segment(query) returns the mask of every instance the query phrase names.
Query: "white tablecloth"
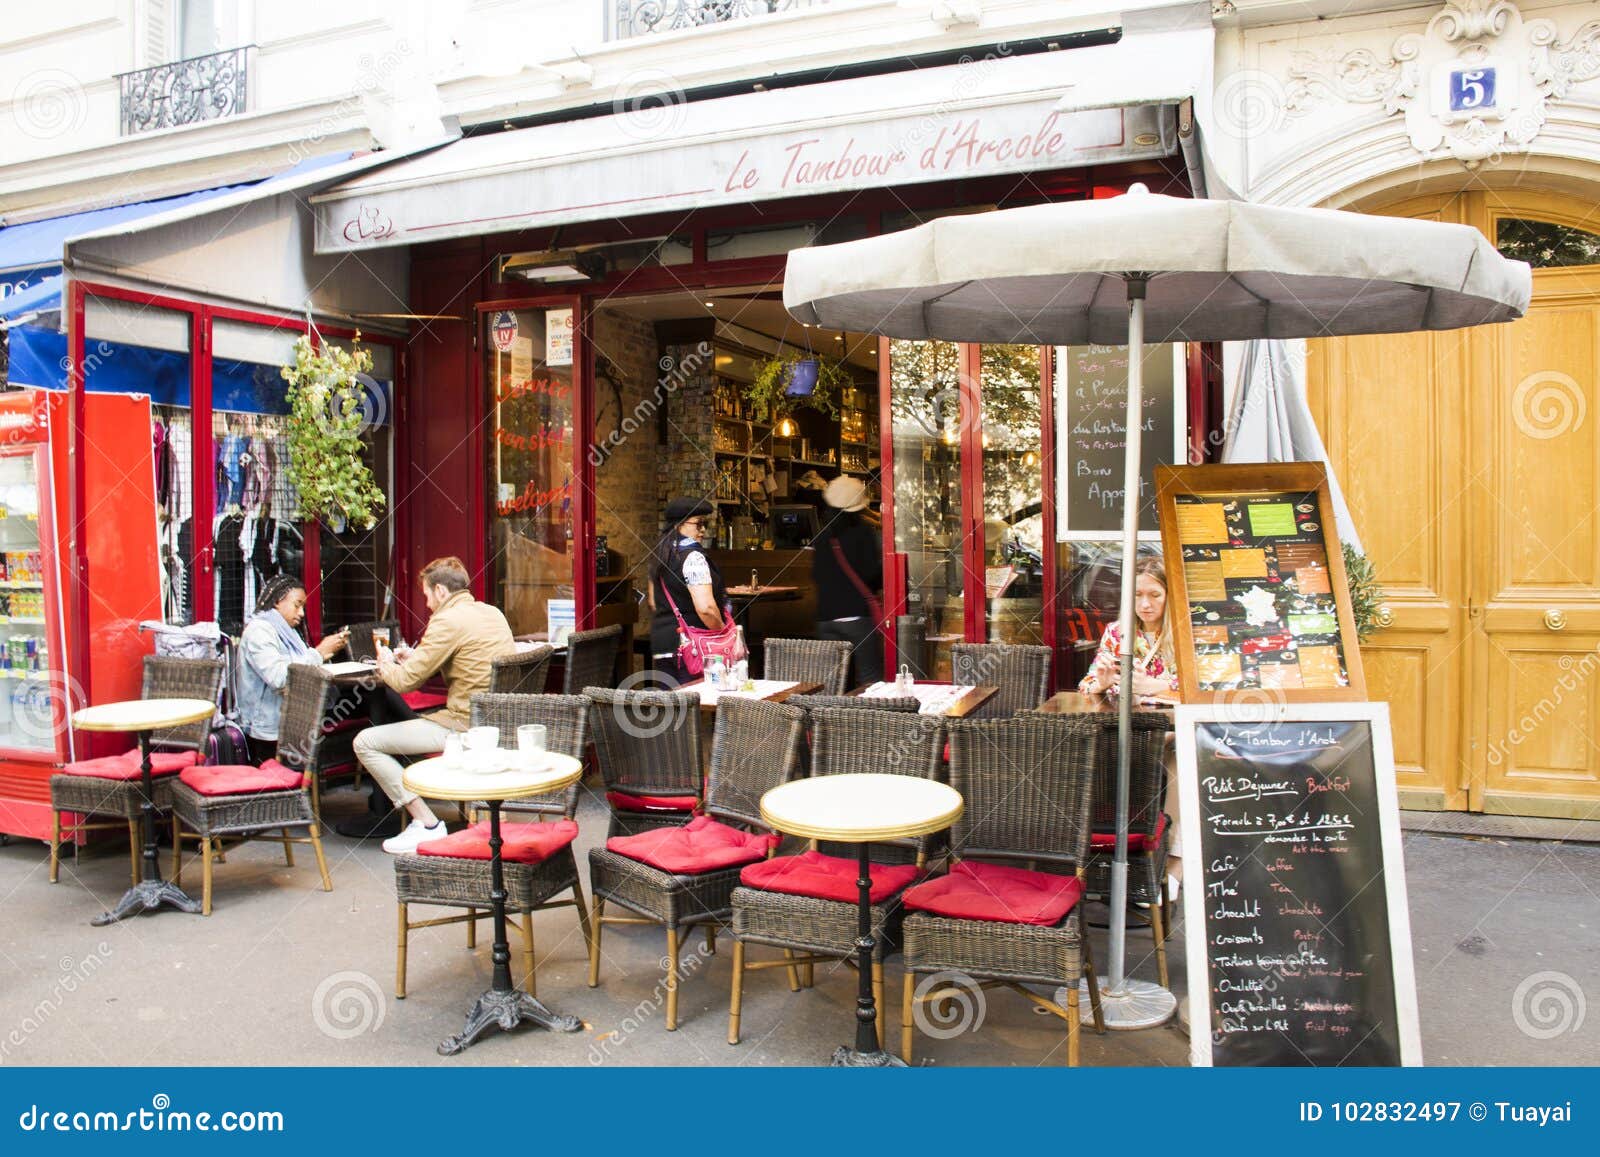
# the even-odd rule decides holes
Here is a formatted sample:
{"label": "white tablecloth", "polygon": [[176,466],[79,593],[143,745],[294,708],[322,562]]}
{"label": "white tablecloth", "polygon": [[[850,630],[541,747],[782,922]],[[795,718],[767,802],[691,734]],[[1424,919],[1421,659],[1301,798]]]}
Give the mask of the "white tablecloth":
{"label": "white tablecloth", "polygon": [[798,686],[798,682],[758,679],[753,681],[753,690],[720,690],[703,681],[688,685],[683,689],[696,691],[703,705],[714,706],[723,698],[735,698],[766,699]]}

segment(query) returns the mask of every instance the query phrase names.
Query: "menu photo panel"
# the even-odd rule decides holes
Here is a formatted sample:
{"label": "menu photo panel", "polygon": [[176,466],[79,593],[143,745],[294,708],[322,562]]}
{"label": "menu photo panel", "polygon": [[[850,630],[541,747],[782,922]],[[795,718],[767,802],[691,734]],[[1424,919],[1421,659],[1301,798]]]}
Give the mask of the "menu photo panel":
{"label": "menu photo panel", "polygon": [[1275,702],[1318,702],[1367,699],[1344,565],[1324,469],[1320,462],[1160,467],[1156,472],[1157,496],[1181,695],[1185,702],[1226,701],[1243,697]]}

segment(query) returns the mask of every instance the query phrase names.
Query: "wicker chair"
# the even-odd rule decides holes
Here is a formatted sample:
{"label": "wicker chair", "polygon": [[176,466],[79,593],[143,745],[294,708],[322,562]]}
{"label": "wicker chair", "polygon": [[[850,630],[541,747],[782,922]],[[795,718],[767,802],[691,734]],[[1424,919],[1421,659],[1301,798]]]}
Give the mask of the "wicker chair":
{"label": "wicker chair", "polygon": [[768,638],[764,644],[764,677],[768,679],[820,685],[822,694],[841,695],[846,690],[852,646],[846,641],[783,638]]}
{"label": "wicker chair", "polygon": [[489,694],[542,695],[546,689],[547,675],[554,649],[546,644],[539,644],[531,648],[492,661]]}
{"label": "wicker chair", "polygon": [[[716,930],[728,922],[731,898],[745,864],[769,856],[780,838],[773,834],[745,841],[732,854],[748,857],[733,864],[718,858],[714,865],[699,865],[698,840],[715,837],[735,839],[728,826],[766,831],[759,812],[762,795],[795,775],[804,713],[783,703],[732,699],[718,705],[704,815],[680,832],[649,832],[636,837],[608,840],[605,848],[590,851],[591,888],[594,894],[593,935],[590,947],[589,986],[598,986],[602,928],[607,924],[650,924],[664,926],[667,933],[665,1027],[674,1031],[678,1016],[678,960],[683,930],[703,926],[707,954],[714,953]],[[608,901],[637,915],[621,917],[604,914]],[[682,860],[664,861],[660,853],[668,844]]]}
{"label": "wicker chair", "polygon": [[[1081,914],[1081,889],[1089,843],[1094,750],[1099,738],[1100,722],[1092,717],[1030,715],[1005,721],[951,721],[951,784],[962,793],[967,807],[952,829],[952,843],[959,860],[950,875],[909,889],[902,897],[908,911],[903,924],[905,980],[902,1007],[902,1057],[910,1063],[917,1004],[942,1000],[953,991],[941,984],[918,994],[917,976],[958,972],[990,986],[1006,986],[1067,1021],[1067,1064],[1079,1063],[1079,978],[1088,980],[1096,1031],[1104,1031],[1099,994]],[[1009,882],[979,875],[982,863],[993,859],[1048,863],[1056,872],[1028,872],[1030,889],[1060,881],[1062,886],[1053,899],[1067,910],[1050,924],[938,915],[941,904],[934,895],[966,879],[969,893],[1014,918]],[[1021,986],[1067,986],[1066,1008]],[[1047,919],[1052,913],[1041,906],[1030,915]]]}
{"label": "wicker chair", "polygon": [[[856,957],[858,909],[855,903],[740,886],[732,895],[732,929],[735,945],[728,1043],[738,1044],[744,971],[801,965],[805,986],[811,987],[815,963]],[[812,775],[870,772],[941,778],[945,720],[937,716],[908,717],[905,713],[856,709],[822,708],[810,711]],[[883,960],[897,943],[902,915],[896,894],[870,909],[874,941],[872,978],[877,1000],[879,1041],[883,1041]],[[913,840],[873,844],[874,863],[923,857],[925,845]],[[746,962],[745,944],[764,944],[786,950],[785,961]],[[849,858],[837,860],[852,881],[858,873],[854,844],[849,846]],[[827,844],[817,850],[827,854]]]}
{"label": "wicker chair", "polygon": [[[320,743],[334,687],[323,672],[308,665],[291,665],[288,676],[295,681],[285,700],[280,720],[279,757],[257,768],[247,765],[190,768],[180,772],[172,788],[172,807],[175,819],[174,881],[180,880],[182,838],[199,839],[202,857],[202,915],[211,915],[213,865],[223,838],[246,840],[262,838],[281,842],[288,867],[294,867],[293,843],[309,843],[313,848],[324,892],[333,890],[321,842],[319,821],[313,805],[314,776],[308,771]],[[291,829],[304,828],[309,832],[301,838],[290,835]]]}
{"label": "wicker chair", "polygon": [[[491,872],[488,859],[411,853],[395,857],[396,896],[398,904],[396,997],[406,997],[408,936],[411,930],[458,923],[467,924],[467,948],[476,948],[476,923],[492,915]],[[537,863],[503,860],[507,915],[521,914],[519,929],[523,946],[525,990],[536,996],[536,964],[532,912],[570,906],[576,908],[586,952],[592,936],[576,861],[570,840]],[[581,759],[588,740],[589,702],[582,696],[478,694],[472,698],[472,724],[499,726],[503,745],[516,746],[515,726],[535,722],[547,726],[547,750]],[[570,823],[574,837],[578,786],[520,802],[518,808],[559,816]],[[408,916],[411,904],[466,908],[464,914],[411,922]],[[519,830],[537,825],[508,823],[502,820],[502,839],[507,841]],[[551,899],[570,889],[571,899]]]}
{"label": "wicker chair", "polygon": [[1049,647],[1014,644],[988,643],[984,644],[958,643],[951,646],[953,682],[960,685],[985,685],[998,687],[998,693],[972,717],[985,719],[1008,718],[1020,712],[1035,709],[1050,696],[1051,651]]}
{"label": "wicker chair", "polygon": [[[1166,891],[1166,865],[1172,839],[1165,809],[1167,739],[1173,724],[1169,713],[1135,710],[1132,715],[1129,803],[1129,854],[1128,903],[1148,905],[1140,915],[1147,915],[1153,936],[1159,981],[1168,988],[1168,965],[1165,943],[1171,931],[1171,918]],[[1116,714],[1088,715],[1101,725],[1095,754],[1091,843],[1086,872],[1086,893],[1109,900],[1111,868],[1114,857],[1118,729]]]}
{"label": "wicker chair", "polygon": [[574,632],[568,636],[567,650],[563,680],[563,692],[568,695],[585,694],[590,687],[611,688],[615,683],[615,668],[622,630],[621,625],[614,624],[598,629]]}
{"label": "wicker chair", "polygon": [[306,663],[289,666],[279,727],[278,760],[307,774],[313,812],[320,822],[320,797],[325,780],[343,777],[357,778],[361,770],[350,745],[356,731],[365,726],[365,718],[355,713],[362,701],[341,697],[340,690],[320,667]]}
{"label": "wicker chair", "polygon": [[[133,883],[139,882],[139,859],[142,841],[139,832],[142,798],[141,778],[113,779],[73,771],[75,766],[87,769],[89,763],[71,764],[50,778],[52,821],[49,880],[58,883],[61,844],[64,833],[70,840],[85,832],[126,827],[130,835],[130,854]],[[146,656],[143,661],[141,698],[195,698],[218,702],[224,675],[224,660]],[[151,749],[192,752],[203,759],[211,721],[207,720],[177,728],[152,732]],[[171,777],[175,770],[153,779],[153,802],[158,812],[171,811]],[[83,822],[83,816],[109,816],[117,819],[98,822]],[[79,820],[63,822],[63,813],[77,813]]]}
{"label": "wicker chair", "polygon": [[395,619],[349,624],[350,635],[345,646],[353,661],[374,661],[377,657],[376,648],[374,644],[374,634],[379,631],[387,631],[387,642],[391,648],[398,644],[400,637],[399,623]]}
{"label": "wicker chair", "polygon": [[620,691],[590,686],[584,692],[591,704],[590,731],[610,810],[608,837],[637,834],[653,828],[683,826],[698,808],[703,788],[699,697],[692,692]]}

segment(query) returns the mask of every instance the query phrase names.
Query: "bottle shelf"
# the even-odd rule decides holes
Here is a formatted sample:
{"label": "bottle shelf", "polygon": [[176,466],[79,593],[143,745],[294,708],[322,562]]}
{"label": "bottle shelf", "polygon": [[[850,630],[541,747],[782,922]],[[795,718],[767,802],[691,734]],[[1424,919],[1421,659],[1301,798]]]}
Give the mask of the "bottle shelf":
{"label": "bottle shelf", "polygon": [[9,590],[43,590],[44,586],[42,582],[32,582],[7,580],[5,581],[0,581],[0,589]]}
{"label": "bottle shelf", "polygon": [[41,626],[45,625],[46,620],[41,617],[0,616],[0,624],[21,625],[36,625]]}

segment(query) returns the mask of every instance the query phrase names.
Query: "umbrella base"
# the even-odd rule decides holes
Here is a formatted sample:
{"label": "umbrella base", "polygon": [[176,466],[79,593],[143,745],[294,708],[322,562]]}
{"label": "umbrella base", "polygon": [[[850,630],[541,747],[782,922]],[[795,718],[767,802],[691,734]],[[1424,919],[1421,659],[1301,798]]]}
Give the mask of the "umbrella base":
{"label": "umbrella base", "polygon": [[[1107,1030],[1120,1031],[1154,1028],[1166,1023],[1175,1013],[1177,1002],[1173,993],[1151,982],[1125,978],[1119,990],[1102,988],[1100,993],[1103,1018]],[[1079,983],[1079,1008],[1080,1024],[1093,1025],[1093,1012],[1087,981]],[[1061,988],[1055,995],[1056,1004],[1066,1007],[1066,988]]]}

